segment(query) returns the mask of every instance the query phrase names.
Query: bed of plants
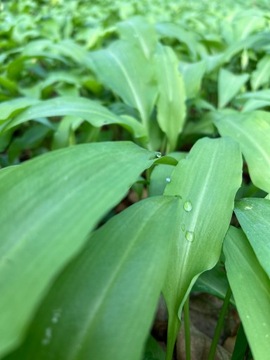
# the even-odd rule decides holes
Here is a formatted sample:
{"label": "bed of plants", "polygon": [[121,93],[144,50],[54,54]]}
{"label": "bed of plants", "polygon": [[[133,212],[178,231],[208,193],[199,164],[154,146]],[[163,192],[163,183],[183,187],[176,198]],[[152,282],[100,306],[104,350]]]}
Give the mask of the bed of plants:
{"label": "bed of plants", "polygon": [[[0,358],[6,360],[149,359],[249,359],[264,360],[268,358],[270,339],[270,112],[270,14],[266,1],[166,1],[100,1],[1,1],[0,27]],[[193,337],[189,302],[194,294],[205,294],[223,301],[207,355],[193,353]],[[238,323],[231,353],[220,347],[226,314],[235,311]],[[154,331],[156,313],[166,303],[166,336],[162,348]],[[179,345],[179,329],[184,329],[184,344]]]}

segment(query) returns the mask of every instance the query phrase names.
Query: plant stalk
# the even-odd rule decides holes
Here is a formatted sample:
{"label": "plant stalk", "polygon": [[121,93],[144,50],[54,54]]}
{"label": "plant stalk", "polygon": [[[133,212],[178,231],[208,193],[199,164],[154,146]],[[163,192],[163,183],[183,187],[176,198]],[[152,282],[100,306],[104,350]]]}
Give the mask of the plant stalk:
{"label": "plant stalk", "polygon": [[232,293],[232,292],[229,286],[226,294],[220,313],[219,317],[215,331],[213,339],[211,345],[208,357],[208,360],[214,360],[215,356],[216,350],[221,333],[222,329],[224,324],[225,316],[227,312],[230,301],[230,300]]}
{"label": "plant stalk", "polygon": [[189,297],[188,297],[184,305],[184,320],[185,338],[185,346],[186,360],[191,360],[191,344],[190,327],[190,323],[189,304]]}

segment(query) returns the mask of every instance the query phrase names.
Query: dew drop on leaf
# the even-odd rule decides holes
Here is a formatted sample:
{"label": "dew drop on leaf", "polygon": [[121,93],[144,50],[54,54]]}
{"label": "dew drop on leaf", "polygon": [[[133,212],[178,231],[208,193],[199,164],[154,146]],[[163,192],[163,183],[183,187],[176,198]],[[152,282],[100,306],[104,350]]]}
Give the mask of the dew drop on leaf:
{"label": "dew drop on leaf", "polygon": [[161,158],[162,155],[161,152],[156,152],[155,154],[156,158]]}
{"label": "dew drop on leaf", "polygon": [[185,236],[186,240],[190,242],[193,242],[194,240],[194,236],[195,238],[194,232],[190,231],[186,231]]}
{"label": "dew drop on leaf", "polygon": [[190,201],[186,201],[184,204],[184,206],[183,206],[185,211],[188,212],[190,212],[192,209],[193,208],[191,202]]}
{"label": "dew drop on leaf", "polygon": [[172,182],[171,181],[171,178],[170,177],[166,177],[165,181],[168,183]]}

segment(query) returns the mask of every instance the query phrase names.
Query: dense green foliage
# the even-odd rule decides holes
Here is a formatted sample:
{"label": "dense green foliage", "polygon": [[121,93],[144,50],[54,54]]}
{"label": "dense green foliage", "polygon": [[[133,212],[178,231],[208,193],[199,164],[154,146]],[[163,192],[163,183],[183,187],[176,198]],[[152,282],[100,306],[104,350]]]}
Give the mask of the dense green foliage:
{"label": "dense green foliage", "polygon": [[[270,13],[267,9],[267,1],[165,1],[66,1],[60,0],[42,1],[2,1],[0,16],[0,222],[0,358],[8,360],[31,359],[57,360],[62,359],[165,359],[165,355],[149,335],[160,293],[164,294],[169,316],[166,360],[172,359],[175,341],[181,325],[183,306],[187,319],[189,294],[199,289],[223,299],[237,308],[245,333],[241,329],[232,359],[238,356],[240,339],[244,338],[240,352],[251,351],[255,360],[265,360],[269,351],[270,327],[269,235],[270,231],[270,46]],[[215,337],[211,350],[213,354],[218,341]]]}

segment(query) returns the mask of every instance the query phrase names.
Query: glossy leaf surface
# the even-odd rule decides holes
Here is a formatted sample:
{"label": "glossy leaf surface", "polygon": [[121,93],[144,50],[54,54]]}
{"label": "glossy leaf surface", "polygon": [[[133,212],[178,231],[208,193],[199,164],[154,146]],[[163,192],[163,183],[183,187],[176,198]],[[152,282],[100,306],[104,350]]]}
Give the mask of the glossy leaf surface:
{"label": "glossy leaf surface", "polygon": [[222,136],[231,136],[235,141],[239,142],[241,150],[247,162],[250,176],[253,183],[256,186],[267,192],[270,192],[270,115],[268,112],[258,111],[247,113],[239,113],[235,112],[227,113],[219,112],[214,114],[214,124],[217,126],[218,130]]}
{"label": "glossy leaf surface", "polygon": [[145,342],[147,338],[160,294],[167,268],[172,240],[177,230],[177,225],[174,220],[174,214],[178,212],[181,203],[179,198],[162,196],[144,200],[130,207],[117,216],[115,216],[101,228],[93,233],[82,252],[66,268],[58,278],[43,302],[29,330],[29,336],[19,350],[6,359],[12,360],[36,358],[42,360],[74,359],[125,360],[137,360],[141,359]]}
{"label": "glossy leaf surface", "polygon": [[0,305],[0,354],[18,344],[33,313],[53,278],[72,256],[77,253],[85,241],[88,233],[109,210],[119,202],[142,171],[153,163],[153,154],[129,142],[102,143],[80,145],[46,154],[23,164],[12,168],[12,171],[4,171],[0,184],[0,203],[6,205],[1,207],[0,216],[1,230],[0,253],[0,286],[1,290]]}
{"label": "glossy leaf surface", "polygon": [[79,97],[61,97],[39,102],[31,106],[19,114],[19,115],[7,120],[6,123],[1,124],[0,131],[6,130],[19,124],[42,117],[53,117],[66,115],[80,117],[85,120],[90,122],[94,126],[98,127],[111,124],[118,124],[128,128],[129,130],[133,132],[136,137],[143,137],[145,134],[143,127],[139,122],[132,118],[126,119],[120,117],[111,112],[97,102],[89,100],[90,99]]}
{"label": "glossy leaf surface", "polygon": [[176,145],[178,136],[184,125],[186,113],[186,107],[185,102],[186,98],[184,81],[178,69],[178,59],[171,48],[159,45],[155,55],[156,71],[159,92],[157,104],[157,119],[161,129],[166,134],[170,146],[170,150],[174,150]]}
{"label": "glossy leaf surface", "polygon": [[257,257],[259,262],[264,270],[270,278],[270,240],[269,236],[270,232],[270,202],[268,199],[254,198],[247,198],[236,202],[235,212],[238,220],[248,239]]}
{"label": "glossy leaf surface", "polygon": [[264,360],[269,352],[270,326],[270,282],[269,278],[262,268],[244,233],[241,230],[231,227],[226,236],[224,243],[224,251],[226,259],[225,264],[229,281],[240,317],[244,327],[245,332],[255,360]]}
{"label": "glossy leaf surface", "polygon": [[206,70],[206,65],[205,61],[199,61],[201,62],[191,63],[180,63],[179,68],[184,80],[186,93],[186,97],[189,99],[197,97],[201,88],[201,83]]}
{"label": "glossy leaf surface", "polygon": [[144,54],[146,59],[150,60],[155,49],[157,44],[157,35],[154,26],[147,22],[146,19],[140,16],[135,17],[131,18],[117,24],[118,31],[122,39],[127,41],[135,46],[139,46]]}
{"label": "glossy leaf surface", "polygon": [[180,161],[176,167],[171,177],[171,182],[166,186],[165,195],[176,195],[182,197],[182,205],[180,212],[179,232],[174,242],[169,269],[163,291],[169,313],[169,328],[168,333],[169,355],[173,348],[175,338],[180,324],[180,320],[183,304],[197,278],[201,273],[214,267],[220,256],[223,239],[228,228],[232,214],[235,194],[241,183],[242,175],[242,162],[240,150],[237,144],[230,139],[209,139],[205,138],[198,141],[184,160]]}
{"label": "glossy leaf surface", "polygon": [[240,90],[242,86],[246,83],[250,75],[246,74],[236,75],[225,69],[221,69],[219,73],[218,86],[218,107],[221,108],[228,104]]}
{"label": "glossy leaf surface", "polygon": [[108,48],[94,52],[90,55],[93,61],[93,69],[100,80],[122,98],[126,104],[137,109],[145,126],[150,117],[157,94],[156,87],[153,82],[153,66],[151,62],[147,61],[140,47],[136,46],[124,40],[120,40],[115,42]]}

